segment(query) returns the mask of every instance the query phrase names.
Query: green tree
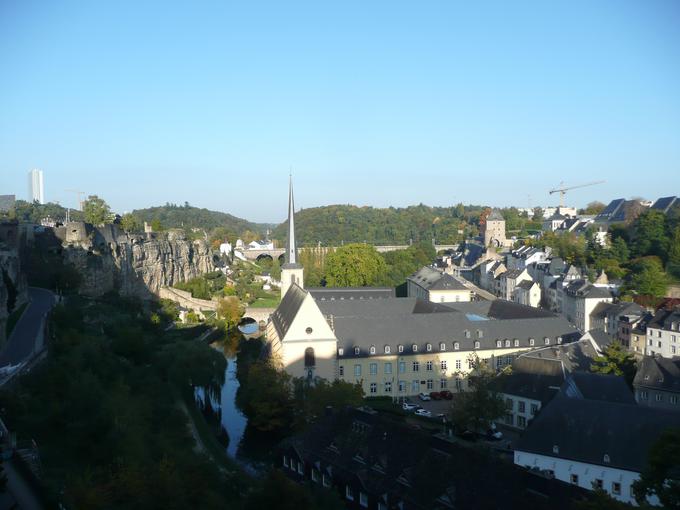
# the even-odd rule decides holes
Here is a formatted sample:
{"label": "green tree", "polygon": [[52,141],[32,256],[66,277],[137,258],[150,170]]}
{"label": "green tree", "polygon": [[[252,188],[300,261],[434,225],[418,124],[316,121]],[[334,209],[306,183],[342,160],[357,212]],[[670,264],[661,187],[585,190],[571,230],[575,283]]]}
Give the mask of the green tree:
{"label": "green tree", "polygon": [[281,266],[279,261],[277,257],[272,261],[270,273],[272,278],[276,281],[280,281],[281,275]]}
{"label": "green tree", "polygon": [[636,500],[641,506],[645,503],[648,496],[656,495],[659,499],[663,508],[679,510],[680,506],[680,479],[678,475],[680,471],[680,428],[666,430],[653,445],[649,451],[647,467],[642,472],[639,480],[633,483],[633,488]]}
{"label": "green tree", "polygon": [[591,215],[596,215],[603,211],[606,206],[604,203],[598,201],[594,201],[587,204],[586,208],[582,209],[582,214]]}
{"label": "green tree", "polygon": [[363,389],[360,383],[353,384],[348,382],[337,380],[329,383],[326,379],[316,378],[311,384],[309,380],[303,378],[299,378],[294,381],[294,392],[296,403],[296,408],[303,410],[303,418],[310,419],[316,416],[320,416],[326,407],[330,406],[336,409],[342,409],[348,406],[355,407],[361,405],[363,398]]}
{"label": "green tree", "polygon": [[275,368],[265,361],[257,361],[249,366],[245,380],[239,388],[237,395],[237,403],[249,419],[249,425],[260,431],[281,433],[289,430],[294,421],[295,407],[292,395],[292,384],[291,377],[284,372]]}
{"label": "green tree", "polygon": [[84,217],[86,222],[96,226],[100,226],[111,222],[111,210],[107,203],[96,195],[90,195],[83,203],[83,208],[82,206]]}
{"label": "green tree", "polygon": [[631,388],[636,371],[636,365],[634,356],[617,341],[612,341],[604,350],[601,356],[595,357],[590,367],[591,371],[597,373],[623,376],[628,384]]}
{"label": "green tree", "polygon": [[121,218],[120,225],[122,229],[126,232],[130,233],[137,232],[141,231],[141,225],[137,217],[130,213],[125,213]]}
{"label": "green tree", "polygon": [[384,283],[387,270],[384,259],[380,255],[375,248],[366,244],[350,244],[341,247],[326,257],[326,279],[328,287],[351,287],[376,286]]}
{"label": "green tree", "polygon": [[623,237],[616,237],[611,244],[610,253],[621,265],[629,261],[630,255],[630,251],[626,242]]}
{"label": "green tree", "polygon": [[471,390],[458,394],[451,412],[451,420],[458,430],[468,430],[476,432],[484,432],[489,427],[490,423],[504,415],[506,411],[505,404],[497,389],[497,377],[494,371],[475,355],[469,358],[472,367],[471,371],[467,376]]}
{"label": "green tree", "polygon": [[657,297],[661,297],[665,296],[668,284],[668,280],[667,276],[663,270],[661,263],[656,257],[644,257],[634,264],[627,287],[631,290],[641,295]]}
{"label": "green tree", "polygon": [[674,279],[680,279],[680,225],[674,229],[668,255],[667,271]]}
{"label": "green tree", "polygon": [[154,218],[150,223],[151,227],[154,232],[160,232],[164,230],[163,226],[161,222],[158,218]]}
{"label": "green tree", "polygon": [[665,262],[668,249],[668,238],[665,227],[665,217],[662,212],[655,210],[651,210],[641,214],[634,223],[634,247],[636,256],[658,256]]}

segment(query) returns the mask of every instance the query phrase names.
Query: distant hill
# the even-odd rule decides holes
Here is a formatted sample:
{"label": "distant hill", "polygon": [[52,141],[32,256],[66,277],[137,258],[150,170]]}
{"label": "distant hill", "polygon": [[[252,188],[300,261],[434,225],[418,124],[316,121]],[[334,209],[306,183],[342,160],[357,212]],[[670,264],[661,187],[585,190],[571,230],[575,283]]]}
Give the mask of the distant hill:
{"label": "distant hill", "polygon": [[165,204],[167,205],[134,210],[132,214],[138,218],[140,223],[145,221],[150,223],[155,220],[159,221],[163,228],[200,228],[210,231],[216,229],[223,229],[236,235],[249,231],[256,233],[263,233],[272,225],[254,223],[244,219],[236,217],[231,214],[194,207],[188,204],[183,205]]}
{"label": "distant hill", "polygon": [[[350,205],[334,205],[305,209],[296,213],[296,233],[298,241],[301,245],[316,245],[319,241],[325,245],[338,245],[351,242],[365,242],[378,245],[405,244],[422,241],[431,242],[433,236],[439,244],[455,243],[463,239],[465,235],[477,235],[479,216],[484,209],[480,206],[472,206],[432,207],[421,204],[404,208],[385,208],[361,207]],[[286,239],[287,220],[273,230],[271,237],[281,242]]]}

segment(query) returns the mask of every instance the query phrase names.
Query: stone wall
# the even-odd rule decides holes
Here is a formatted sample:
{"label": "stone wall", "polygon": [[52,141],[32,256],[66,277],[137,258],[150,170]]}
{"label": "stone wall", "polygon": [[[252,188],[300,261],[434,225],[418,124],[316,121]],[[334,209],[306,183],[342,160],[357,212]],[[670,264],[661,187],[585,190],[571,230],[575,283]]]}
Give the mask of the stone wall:
{"label": "stone wall", "polygon": [[[4,345],[6,338],[6,330],[7,320],[10,314],[24,304],[28,298],[26,278],[21,269],[20,259],[16,248],[0,243],[0,346]],[[10,294],[15,297],[12,308],[10,310]]]}
{"label": "stone wall", "polygon": [[85,295],[99,296],[113,290],[117,290],[123,295],[146,298],[160,293],[161,287],[174,285],[213,270],[212,253],[207,242],[202,240],[193,241],[187,240],[181,232],[176,231],[160,234],[129,235],[121,232],[114,224],[96,228],[81,222],[73,222],[54,230],[55,235],[62,241],[63,255],[65,262],[73,265],[82,277],[80,292]]}

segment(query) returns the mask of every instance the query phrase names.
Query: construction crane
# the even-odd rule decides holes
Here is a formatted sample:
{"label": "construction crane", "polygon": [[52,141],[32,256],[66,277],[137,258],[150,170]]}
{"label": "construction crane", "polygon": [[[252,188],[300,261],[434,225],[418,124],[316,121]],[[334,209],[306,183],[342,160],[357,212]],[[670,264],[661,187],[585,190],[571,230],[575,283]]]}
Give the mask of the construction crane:
{"label": "construction crane", "polygon": [[80,210],[82,211],[83,203],[82,197],[85,193],[85,192],[73,189],[67,189],[64,191],[73,193],[77,195],[78,205]]}
{"label": "construction crane", "polygon": [[602,180],[596,181],[578,185],[568,187],[564,187],[564,182],[561,182],[558,188],[553,189],[549,191],[549,194],[560,193],[560,207],[564,207],[564,197],[567,191],[571,190],[595,185],[604,183],[607,181]]}

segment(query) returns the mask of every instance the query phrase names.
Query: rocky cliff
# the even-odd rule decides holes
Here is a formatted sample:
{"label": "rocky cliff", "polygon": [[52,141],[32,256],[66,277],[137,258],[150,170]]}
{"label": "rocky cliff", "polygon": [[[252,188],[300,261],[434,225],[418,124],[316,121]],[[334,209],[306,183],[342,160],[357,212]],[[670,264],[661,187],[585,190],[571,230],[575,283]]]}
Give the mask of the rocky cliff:
{"label": "rocky cliff", "polygon": [[9,315],[27,301],[27,285],[25,276],[22,271],[18,252],[17,233],[17,222],[2,222],[0,226],[0,347],[6,340],[6,328]]}
{"label": "rocky cliff", "polygon": [[174,285],[213,270],[212,253],[207,242],[202,240],[194,241],[187,240],[181,232],[175,231],[154,235],[130,235],[122,233],[113,224],[98,229],[87,224],[77,222],[55,229],[55,234],[62,242],[62,252],[65,262],[74,266],[81,276],[80,291],[83,295],[98,296],[115,289],[123,295],[147,298],[152,294],[158,295],[161,287]]}

